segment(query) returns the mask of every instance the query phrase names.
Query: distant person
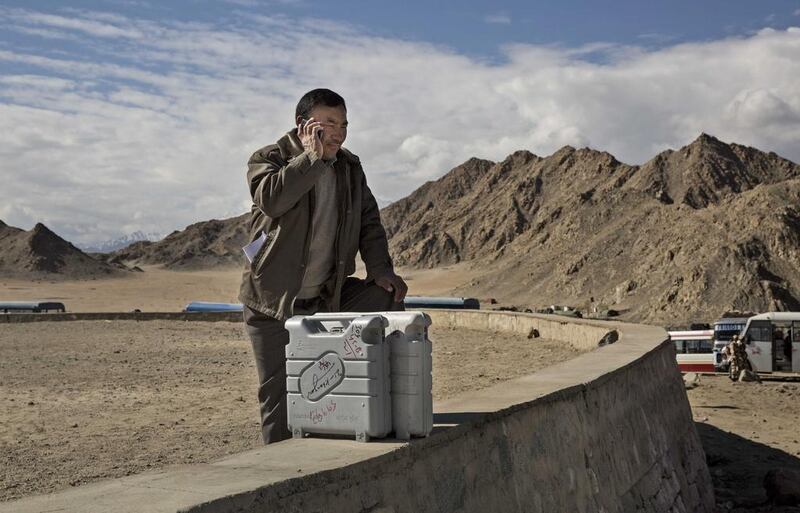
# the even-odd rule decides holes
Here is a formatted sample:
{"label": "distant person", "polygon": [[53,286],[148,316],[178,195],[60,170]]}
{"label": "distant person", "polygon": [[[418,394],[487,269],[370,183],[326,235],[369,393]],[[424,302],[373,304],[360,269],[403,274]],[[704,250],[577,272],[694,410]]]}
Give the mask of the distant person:
{"label": "distant person", "polygon": [[734,381],[741,381],[742,373],[750,373],[757,380],[757,376],[747,355],[745,342],[739,338],[738,334],[734,334],[731,341],[724,351],[728,354],[729,366],[729,378]]}
{"label": "distant person", "polygon": [[[342,146],[347,136],[348,124],[345,100],[329,89],[315,89],[305,94],[297,103],[293,128],[274,144],[261,148],[252,155],[248,163],[247,179],[252,200],[249,230],[251,260],[244,269],[239,298],[244,305],[244,318],[253,349],[259,380],[258,398],[260,404],[262,437],[266,444],[291,437],[287,425],[285,349],[289,337],[283,322],[292,315],[331,311],[379,311],[400,310],[408,288],[403,279],[395,274],[377,204],[368,186],[359,158]],[[367,275],[365,281],[353,277],[357,252],[365,263]]]}

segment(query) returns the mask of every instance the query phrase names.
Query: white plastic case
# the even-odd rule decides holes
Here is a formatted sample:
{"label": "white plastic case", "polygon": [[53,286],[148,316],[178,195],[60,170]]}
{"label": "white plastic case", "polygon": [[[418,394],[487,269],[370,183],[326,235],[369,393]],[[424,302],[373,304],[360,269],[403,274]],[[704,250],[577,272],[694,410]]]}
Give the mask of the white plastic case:
{"label": "white plastic case", "polygon": [[287,398],[288,426],[294,437],[303,437],[305,433],[352,435],[359,441],[385,437],[391,430],[390,361],[390,346],[385,339],[386,318],[375,314],[350,314],[349,319],[337,314],[318,314],[314,316],[295,316],[286,321],[285,326],[289,333],[290,341],[286,347],[287,365]]}
{"label": "white plastic case", "polygon": [[[431,324],[431,318],[427,314],[417,311],[394,311],[392,312],[375,312],[367,315],[380,315],[388,321],[386,329],[386,342],[391,346],[391,380],[392,424],[396,437],[400,439],[408,439],[412,436],[423,437],[429,435],[433,427],[432,394],[432,345],[428,335],[428,329]],[[326,313],[311,316],[312,320],[318,316],[327,318],[350,319],[363,314],[345,313]]]}
{"label": "white plastic case", "polygon": [[386,338],[391,347],[391,379],[392,419],[393,429],[397,438],[408,439],[412,436],[428,437],[433,427],[432,392],[432,345],[428,335],[428,329],[431,324],[431,318],[423,312],[409,311],[405,312],[385,312],[380,314],[388,320]]}

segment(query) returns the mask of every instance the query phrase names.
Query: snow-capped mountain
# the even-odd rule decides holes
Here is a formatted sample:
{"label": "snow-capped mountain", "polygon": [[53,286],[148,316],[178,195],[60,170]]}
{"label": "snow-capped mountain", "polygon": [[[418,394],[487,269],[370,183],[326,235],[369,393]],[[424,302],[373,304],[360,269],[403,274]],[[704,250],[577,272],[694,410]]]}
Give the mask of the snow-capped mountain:
{"label": "snow-capped mountain", "polygon": [[109,253],[123,248],[133,243],[141,241],[157,241],[164,237],[160,234],[156,233],[145,233],[141,231],[137,231],[127,235],[125,235],[118,238],[97,243],[79,246],[83,251],[97,253]]}

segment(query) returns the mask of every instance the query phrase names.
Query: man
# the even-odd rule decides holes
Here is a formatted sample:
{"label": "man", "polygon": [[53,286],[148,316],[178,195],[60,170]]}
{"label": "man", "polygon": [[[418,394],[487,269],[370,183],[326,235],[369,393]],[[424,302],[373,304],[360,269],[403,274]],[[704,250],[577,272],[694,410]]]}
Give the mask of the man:
{"label": "man", "polygon": [[[342,147],[347,135],[348,122],[344,98],[327,89],[315,89],[305,94],[297,104],[294,128],[275,143],[256,151],[248,162],[247,179],[253,204],[250,219],[250,241],[264,241],[244,271],[239,297],[244,305],[244,318],[253,349],[259,380],[258,396],[261,410],[262,436],[265,444],[291,437],[287,426],[285,355],[288,333],[284,328],[284,321],[293,315],[315,313],[319,311],[377,311],[400,310],[407,290],[405,282],[395,274],[377,204],[368,186],[358,157]],[[359,252],[368,272],[366,281],[349,276],[355,272],[355,256]]]}
{"label": "man", "polygon": [[734,381],[742,381],[743,371],[747,380],[758,380],[758,376],[754,371],[746,351],[746,346],[744,341],[740,340],[738,335],[734,334],[732,340],[725,349],[725,353],[728,355],[729,367],[729,378]]}

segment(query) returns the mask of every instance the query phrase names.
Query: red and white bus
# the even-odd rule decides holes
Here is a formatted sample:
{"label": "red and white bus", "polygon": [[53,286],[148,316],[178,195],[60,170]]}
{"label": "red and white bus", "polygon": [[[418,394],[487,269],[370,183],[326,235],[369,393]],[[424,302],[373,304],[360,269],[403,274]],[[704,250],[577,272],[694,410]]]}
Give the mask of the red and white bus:
{"label": "red and white bus", "polygon": [[678,366],[681,372],[715,372],[714,335],[714,330],[691,330],[689,331],[668,331],[669,335],[675,346],[677,355],[676,357]]}

